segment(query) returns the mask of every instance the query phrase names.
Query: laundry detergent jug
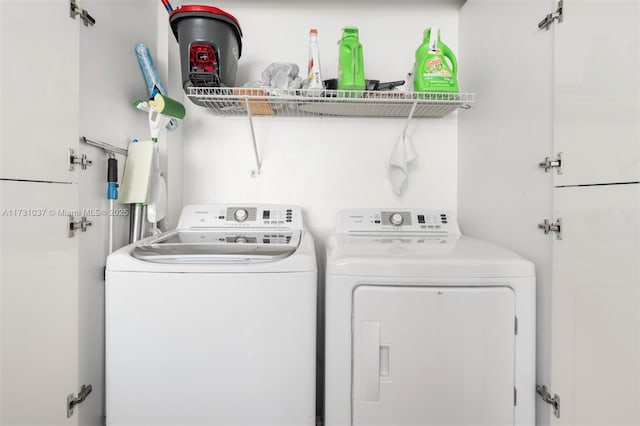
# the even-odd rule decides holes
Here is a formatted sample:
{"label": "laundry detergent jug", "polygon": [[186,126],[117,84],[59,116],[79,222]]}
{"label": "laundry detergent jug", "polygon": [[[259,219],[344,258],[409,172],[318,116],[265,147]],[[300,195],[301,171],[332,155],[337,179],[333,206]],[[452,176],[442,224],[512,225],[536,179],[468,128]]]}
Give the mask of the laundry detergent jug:
{"label": "laundry detergent jug", "polygon": [[437,28],[428,28],[424,31],[423,42],[416,51],[415,58],[414,83],[414,91],[419,92],[458,92],[457,71],[457,61],[453,53],[449,47],[440,40],[440,30]]}

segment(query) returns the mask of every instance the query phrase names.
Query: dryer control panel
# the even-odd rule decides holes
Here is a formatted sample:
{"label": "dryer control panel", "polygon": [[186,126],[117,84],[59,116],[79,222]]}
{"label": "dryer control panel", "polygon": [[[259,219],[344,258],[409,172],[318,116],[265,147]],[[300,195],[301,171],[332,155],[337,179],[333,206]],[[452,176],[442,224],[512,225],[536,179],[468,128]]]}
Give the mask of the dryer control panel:
{"label": "dryer control panel", "polygon": [[208,227],[223,228],[282,228],[302,230],[303,226],[301,209],[297,206],[285,205],[271,205],[237,204],[230,205],[214,204],[203,204],[201,205],[188,205],[183,208],[177,227],[178,229]]}
{"label": "dryer control panel", "polygon": [[379,233],[434,234],[461,235],[456,216],[453,212],[445,210],[403,209],[348,209],[339,211],[337,215],[336,228],[336,234],[368,234]]}

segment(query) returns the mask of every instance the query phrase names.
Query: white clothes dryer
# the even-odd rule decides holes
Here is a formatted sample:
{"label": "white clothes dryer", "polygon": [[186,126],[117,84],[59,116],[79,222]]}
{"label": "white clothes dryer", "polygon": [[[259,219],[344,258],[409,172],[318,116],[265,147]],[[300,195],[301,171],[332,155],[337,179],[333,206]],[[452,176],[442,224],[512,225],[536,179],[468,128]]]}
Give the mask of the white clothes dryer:
{"label": "white clothes dryer", "polygon": [[506,248],[462,235],[453,212],[412,209],[357,209],[338,212],[335,234],[328,240],[326,256],[325,343],[325,426],[364,425],[533,425],[535,418],[535,280],[534,265]]}
{"label": "white clothes dryer", "polygon": [[108,257],[106,279],[106,420],[108,425],[315,425],[316,335],[316,290],[317,270],[313,239],[303,226],[302,213],[298,207],[277,205],[193,205],[184,207],[176,230],[145,239],[116,251]]}

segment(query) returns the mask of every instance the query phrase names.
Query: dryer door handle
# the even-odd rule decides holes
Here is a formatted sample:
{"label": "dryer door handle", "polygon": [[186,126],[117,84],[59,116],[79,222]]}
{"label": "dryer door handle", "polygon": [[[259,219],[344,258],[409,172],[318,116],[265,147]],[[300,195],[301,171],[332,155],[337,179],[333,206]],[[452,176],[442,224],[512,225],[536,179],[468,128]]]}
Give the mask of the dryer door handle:
{"label": "dryer door handle", "polygon": [[356,369],[356,373],[359,378],[355,383],[359,383],[356,388],[359,395],[356,395],[356,399],[364,401],[379,401],[380,391],[380,323],[371,321],[360,321],[355,341],[355,348],[357,364]]}

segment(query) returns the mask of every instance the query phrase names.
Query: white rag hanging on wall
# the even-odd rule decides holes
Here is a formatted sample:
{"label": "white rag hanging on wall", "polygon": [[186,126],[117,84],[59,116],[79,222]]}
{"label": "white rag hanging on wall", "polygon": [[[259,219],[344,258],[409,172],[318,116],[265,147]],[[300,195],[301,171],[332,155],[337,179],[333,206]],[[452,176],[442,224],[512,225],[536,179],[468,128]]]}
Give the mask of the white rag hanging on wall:
{"label": "white rag hanging on wall", "polygon": [[408,118],[401,134],[398,138],[391,154],[389,161],[389,166],[388,171],[393,190],[396,195],[402,195],[407,186],[408,172],[408,166],[412,161],[416,160],[418,156],[412,141],[407,133],[408,127],[417,106],[417,102],[415,102],[412,107]]}

